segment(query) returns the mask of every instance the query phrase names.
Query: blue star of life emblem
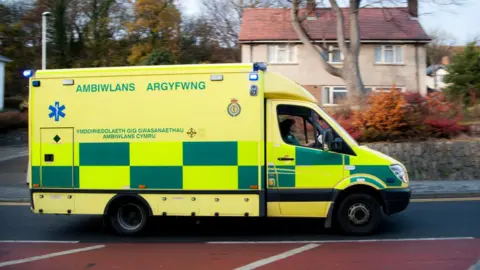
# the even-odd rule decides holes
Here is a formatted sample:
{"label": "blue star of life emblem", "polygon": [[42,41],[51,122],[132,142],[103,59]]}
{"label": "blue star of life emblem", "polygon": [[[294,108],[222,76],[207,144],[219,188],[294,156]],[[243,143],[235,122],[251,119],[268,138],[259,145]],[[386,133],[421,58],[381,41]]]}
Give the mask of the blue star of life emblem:
{"label": "blue star of life emblem", "polygon": [[64,113],[65,107],[65,105],[61,105],[61,107],[59,101],[55,102],[54,106],[50,105],[49,108],[50,112],[49,114],[49,118],[55,117],[54,118],[57,123],[60,119],[60,117],[65,118],[66,114]]}

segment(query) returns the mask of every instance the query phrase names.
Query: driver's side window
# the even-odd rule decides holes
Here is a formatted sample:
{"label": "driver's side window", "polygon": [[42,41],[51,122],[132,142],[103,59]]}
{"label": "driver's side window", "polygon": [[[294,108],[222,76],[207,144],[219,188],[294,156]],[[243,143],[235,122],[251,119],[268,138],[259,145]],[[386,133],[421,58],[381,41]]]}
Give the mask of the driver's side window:
{"label": "driver's side window", "polygon": [[309,108],[292,105],[279,105],[277,108],[278,121],[281,137],[285,143],[292,145],[315,148],[320,148],[317,140],[318,134],[311,122],[315,120],[315,116],[312,115],[317,114]]}

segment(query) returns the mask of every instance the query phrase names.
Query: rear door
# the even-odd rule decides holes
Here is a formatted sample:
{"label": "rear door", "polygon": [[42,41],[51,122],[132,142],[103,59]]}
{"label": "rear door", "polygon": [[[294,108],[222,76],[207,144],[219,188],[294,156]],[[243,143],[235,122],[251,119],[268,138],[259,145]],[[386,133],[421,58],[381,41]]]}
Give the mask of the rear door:
{"label": "rear door", "polygon": [[73,128],[41,128],[41,159],[41,182],[40,186],[43,188],[66,188],[70,189],[78,186],[78,181],[74,181],[79,177],[75,177],[78,171],[74,169],[74,159]]}

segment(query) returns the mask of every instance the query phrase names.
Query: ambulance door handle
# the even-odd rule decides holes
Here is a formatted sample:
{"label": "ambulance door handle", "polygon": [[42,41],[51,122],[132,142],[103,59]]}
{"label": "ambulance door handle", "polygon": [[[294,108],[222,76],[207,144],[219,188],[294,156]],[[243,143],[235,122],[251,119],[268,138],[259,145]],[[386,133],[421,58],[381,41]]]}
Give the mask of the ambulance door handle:
{"label": "ambulance door handle", "polygon": [[287,157],[279,157],[278,160],[283,161],[293,161],[294,159],[295,158]]}

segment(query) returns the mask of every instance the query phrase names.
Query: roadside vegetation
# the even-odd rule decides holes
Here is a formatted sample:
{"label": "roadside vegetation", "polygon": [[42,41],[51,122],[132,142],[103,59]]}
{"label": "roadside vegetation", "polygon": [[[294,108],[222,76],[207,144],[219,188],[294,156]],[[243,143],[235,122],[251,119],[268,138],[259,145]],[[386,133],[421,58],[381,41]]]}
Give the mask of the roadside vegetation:
{"label": "roadside vegetation", "polygon": [[[452,55],[452,64],[447,66],[448,74],[445,79],[448,86],[443,92],[434,92],[424,96],[412,91],[401,92],[395,89],[395,84],[389,91],[381,92],[373,92],[352,101],[346,99],[340,106],[324,108],[359,142],[400,141],[419,141],[439,139],[466,139],[474,137],[479,138],[480,133],[480,48],[476,40],[468,44],[463,50]],[[352,110],[353,106],[358,108]]]}
{"label": "roadside vegetation", "polygon": [[464,122],[465,114],[461,107],[447,100],[443,93],[433,93],[425,97],[417,93],[407,92],[392,89],[388,91],[371,93],[357,102],[358,110],[352,110],[348,103],[332,108],[325,108],[345,129],[349,134],[359,142],[400,141],[422,141],[434,139],[453,139],[473,135],[470,124]]}

